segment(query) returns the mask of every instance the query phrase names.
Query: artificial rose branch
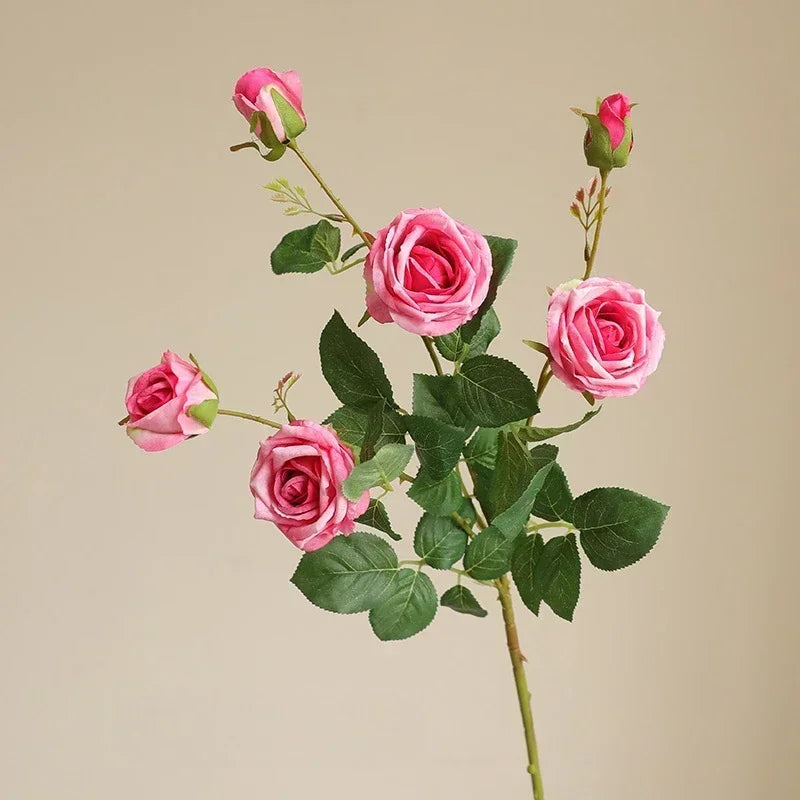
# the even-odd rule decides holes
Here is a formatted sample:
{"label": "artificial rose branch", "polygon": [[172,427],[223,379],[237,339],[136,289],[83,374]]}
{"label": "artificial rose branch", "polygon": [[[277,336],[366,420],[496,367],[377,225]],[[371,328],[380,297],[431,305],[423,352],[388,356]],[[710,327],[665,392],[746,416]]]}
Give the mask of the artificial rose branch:
{"label": "artificial rose branch", "polygon": [[[581,553],[600,570],[617,570],[637,562],[655,546],[668,507],[626,489],[599,487],[574,497],[551,440],[576,430],[598,415],[599,405],[577,421],[554,427],[535,426],[542,396],[553,377],[588,400],[628,396],[640,390],[659,362],[665,337],[657,313],[646,303],[643,291],[621,280],[593,276],[606,206],[608,173],[626,164],[633,144],[629,99],[620,93],[598,101],[596,115],[574,109],[586,122],[584,157],[598,171],[569,207],[584,229],[583,276],[551,289],[544,325],[545,341],[524,340],[545,358],[535,385],[519,366],[487,352],[502,328],[494,304],[514,260],[516,240],[482,234],[436,207],[402,211],[373,236],[357,222],[296,142],[307,126],[299,75],[261,68],[245,73],[236,84],[233,103],[248,121],[252,138],[230,150],[254,150],[269,163],[293,151],[336,209],[331,214],[314,210],[303,189],[281,178],[266,184],[288,215],[307,213],[320,218],[312,225],[287,233],[270,255],[274,274],[328,272],[335,276],[363,263],[366,310],[360,322],[392,323],[422,339],[435,374],[414,374],[411,413],[400,405],[378,355],[335,311],[321,333],[319,347],[323,375],[341,405],[321,422],[294,416],[286,397],[299,376],[288,372],[273,391],[273,412],[286,415],[286,424],[251,413],[219,408],[219,391],[193,357],[187,362],[168,350],[159,364],[130,380],[125,400],[127,433],[145,451],[163,450],[208,431],[218,415],[237,417],[277,429],[260,443],[250,479],[256,518],[273,523],[303,554],[291,581],[315,606],[340,614],[368,613],[373,633],[383,641],[406,639],[429,627],[440,606],[480,619],[488,613],[464,581],[497,591],[522,722],[533,799],[543,800],[544,792],[529,691],[514,609],[513,587],[525,607],[538,616],[543,603],[564,620],[572,620],[580,592]],[[401,541],[381,498],[399,488],[423,511],[413,534],[414,559],[400,559],[391,543],[361,526]],[[428,569],[457,581],[438,597]],[[342,252],[342,238],[349,230],[357,242]]]}

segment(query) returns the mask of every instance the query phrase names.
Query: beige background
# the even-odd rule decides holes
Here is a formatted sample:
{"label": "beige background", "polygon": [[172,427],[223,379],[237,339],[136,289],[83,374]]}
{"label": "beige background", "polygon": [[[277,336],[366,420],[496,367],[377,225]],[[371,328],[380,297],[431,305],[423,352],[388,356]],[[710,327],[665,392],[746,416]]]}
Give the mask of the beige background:
{"label": "beige background", "polygon": [[[335,406],[317,371],[316,338],[334,303],[352,321],[363,309],[359,275],[275,278],[267,269],[269,250],[294,222],[281,217],[260,186],[276,174],[311,183],[289,158],[275,167],[227,148],[247,135],[228,98],[237,74],[260,63],[301,71],[311,125],[302,142],[367,228],[377,228],[406,206],[438,204],[481,230],[521,239],[516,268],[498,304],[506,332],[497,349],[535,372],[541,362],[518,340],[541,335],[546,286],[574,276],[580,261],[580,231],[566,211],[571,194],[588,175],[581,156],[582,125],[567,109],[622,88],[638,101],[633,163],[618,175],[597,270],[644,285],[669,331],[663,365],[638,398],[615,402],[582,434],[562,440],[562,455],[576,491],[601,484],[630,486],[674,505],[660,545],[640,566],[611,576],[587,568],[575,623],[522,615],[548,800],[735,800],[797,797],[799,733],[796,494],[789,455],[797,441],[797,288],[798,16],[795,2],[432,2],[90,2],[4,5],[0,50],[2,90],[2,523],[0,571],[0,796],[9,800],[332,798],[526,798],[522,742],[497,609],[483,622],[443,611],[423,636],[391,646],[374,641],[364,617],[338,618],[313,608],[287,582],[298,555],[270,525],[253,521],[247,478],[261,429],[227,418],[207,437],[154,457],[138,451],[117,427],[126,378],[154,362],[165,347],[198,354],[232,407],[262,410],[279,375],[292,368],[306,373],[293,398],[301,413],[320,419]],[[365,333],[385,356],[400,396],[408,398],[410,370],[426,370],[424,350],[400,330],[372,324]],[[554,386],[541,420],[568,422],[583,410],[581,400]],[[391,511],[407,533],[415,512],[398,496]]]}

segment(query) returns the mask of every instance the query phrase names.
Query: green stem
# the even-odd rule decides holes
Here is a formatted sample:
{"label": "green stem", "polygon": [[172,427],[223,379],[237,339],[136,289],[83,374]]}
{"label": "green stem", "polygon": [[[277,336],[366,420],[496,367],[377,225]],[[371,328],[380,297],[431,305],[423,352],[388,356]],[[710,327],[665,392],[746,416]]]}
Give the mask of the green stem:
{"label": "green stem", "polygon": [[554,521],[556,522],[529,523],[526,527],[526,531],[532,532],[552,528],[565,528],[571,530],[569,531],[575,530],[572,524],[564,521]]}
{"label": "green stem", "polygon": [[592,247],[587,260],[583,280],[588,279],[591,275],[598,247],[605,207],[606,184],[608,175],[608,171],[600,171],[601,179],[599,193],[597,217],[593,240]]}
{"label": "green stem", "polygon": [[528,761],[527,769],[531,777],[534,800],[545,800],[531,708],[531,696],[528,686],[524,666],[525,659],[521,651],[515,620],[509,577],[505,575],[495,581],[499,596],[505,628],[507,646],[510,656],[524,732]]}
{"label": "green stem", "polygon": [[222,409],[218,409],[217,414],[250,420],[277,429],[281,429],[282,425],[276,422],[256,415],[234,410]]}
{"label": "green stem", "polygon": [[440,376],[443,375],[443,371],[440,360],[436,351],[434,343],[432,338],[427,336],[422,336],[423,343],[424,343],[434,367],[436,374]]}
{"label": "green stem", "polygon": [[299,148],[295,140],[291,140],[287,143],[287,147],[293,151],[312,175],[325,193],[334,205],[341,213],[347,222],[352,226],[354,233],[358,235],[369,247],[372,243],[371,240],[355,220],[339,199],[333,192],[317,170],[308,159],[304,152]]}

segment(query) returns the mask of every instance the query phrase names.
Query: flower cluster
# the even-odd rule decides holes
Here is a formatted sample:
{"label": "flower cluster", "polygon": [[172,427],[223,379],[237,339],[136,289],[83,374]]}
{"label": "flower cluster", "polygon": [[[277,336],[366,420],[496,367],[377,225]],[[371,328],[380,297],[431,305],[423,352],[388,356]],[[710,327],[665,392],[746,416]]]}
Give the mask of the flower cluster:
{"label": "flower cluster", "polygon": [[[299,74],[263,68],[247,71],[235,84],[233,104],[248,122],[251,138],[230,150],[253,149],[270,163],[292,152],[308,170],[334,208],[317,212],[304,188],[279,177],[265,185],[288,216],[311,215],[315,223],[287,233],[270,254],[274,274],[327,272],[335,277],[358,265],[363,270],[364,314],[359,323],[393,324],[423,341],[434,372],[414,374],[410,411],[400,404],[378,355],[335,310],[319,338],[322,373],[340,404],[321,422],[294,416],[287,397],[300,374],[286,372],[273,391],[272,411],[287,421],[219,407],[219,391],[192,355],[188,361],[168,350],[157,365],[130,379],[125,397],[127,434],[143,451],[162,451],[208,431],[218,416],[245,418],[274,430],[260,442],[249,480],[257,519],[271,522],[303,555],[291,582],[316,606],[339,613],[369,612],[370,627],[381,640],[406,639],[428,627],[440,606],[478,618],[488,614],[466,583],[498,592],[528,743],[534,740],[512,602],[512,585],[526,608],[537,615],[544,604],[562,619],[572,620],[579,597],[582,555],[599,570],[616,570],[634,564],[655,546],[668,507],[627,489],[599,487],[574,496],[551,439],[576,430],[598,415],[599,406],[567,425],[543,427],[534,424],[551,377],[588,401],[635,395],[660,363],[665,333],[643,290],[623,280],[594,273],[612,170],[626,166],[633,144],[630,99],[620,93],[598,100],[595,114],[574,109],[586,122],[583,146],[586,162],[598,171],[575,195],[570,210],[584,228],[580,275],[555,287],[539,317],[544,341],[524,340],[545,358],[535,383],[518,365],[488,352],[502,326],[494,304],[513,263],[517,241],[484,234],[435,207],[406,209],[373,233],[360,226],[300,148],[296,139],[308,128]],[[412,539],[418,560],[401,561],[386,539],[355,528],[363,525],[398,541],[383,496],[408,484],[407,496],[423,510]],[[542,798],[541,773],[533,744],[528,765],[535,800]],[[457,581],[438,598],[427,569]],[[356,239],[342,249],[345,236]]]}

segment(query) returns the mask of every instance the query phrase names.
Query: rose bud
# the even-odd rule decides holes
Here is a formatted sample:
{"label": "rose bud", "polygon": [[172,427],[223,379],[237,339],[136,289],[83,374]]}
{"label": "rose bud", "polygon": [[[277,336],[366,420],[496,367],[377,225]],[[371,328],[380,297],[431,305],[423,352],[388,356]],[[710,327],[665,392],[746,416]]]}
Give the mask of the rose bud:
{"label": "rose bud", "polygon": [[547,315],[547,341],[551,354],[551,368],[554,375],[575,391],[589,393],[596,398],[629,396],[641,389],[649,375],[655,371],[661,357],[665,335],[657,312],[646,303],[644,292],[623,281],[600,277],[593,277],[584,281],[574,281],[558,286],[550,298]]}
{"label": "rose bud", "polygon": [[331,428],[306,420],[294,420],[261,443],[251,474],[250,487],[255,500],[255,518],[273,522],[298,549],[308,552],[320,549],[337,534],[349,535],[355,529],[355,519],[366,511],[369,501],[369,492],[365,492],[357,503],[350,502],[342,493],[341,486],[354,467],[353,455]]}
{"label": "rose bud", "polygon": [[260,124],[256,125],[255,132],[269,147],[296,138],[306,129],[306,119],[302,107],[302,83],[296,71],[275,72],[267,68],[257,68],[242,75],[236,83],[233,96],[233,101],[237,109],[251,124],[254,113],[262,111],[271,130],[263,131]]}
{"label": "rose bud", "polygon": [[616,167],[626,166],[629,154],[633,146],[633,136],[630,119],[631,104],[627,96],[619,92],[599,101],[596,115],[580,112],[588,126],[584,140],[584,150],[588,164],[606,172]]}
{"label": "rose bud", "polygon": [[125,399],[128,416],[121,424],[126,424],[127,435],[142,449],[149,452],[165,450],[189,438],[207,432],[216,418],[218,407],[218,393],[213,383],[197,365],[184,360],[171,351],[166,351],[158,365],[130,379]]}
{"label": "rose bud", "polygon": [[364,275],[367,286],[366,303],[369,314],[377,321],[383,323],[394,321],[403,329],[424,336],[438,336],[450,333],[473,317],[487,296],[492,269],[491,255],[487,241],[480,233],[454,220],[440,209],[419,208],[402,212],[385,228],[379,231],[369,251],[365,265]]}

